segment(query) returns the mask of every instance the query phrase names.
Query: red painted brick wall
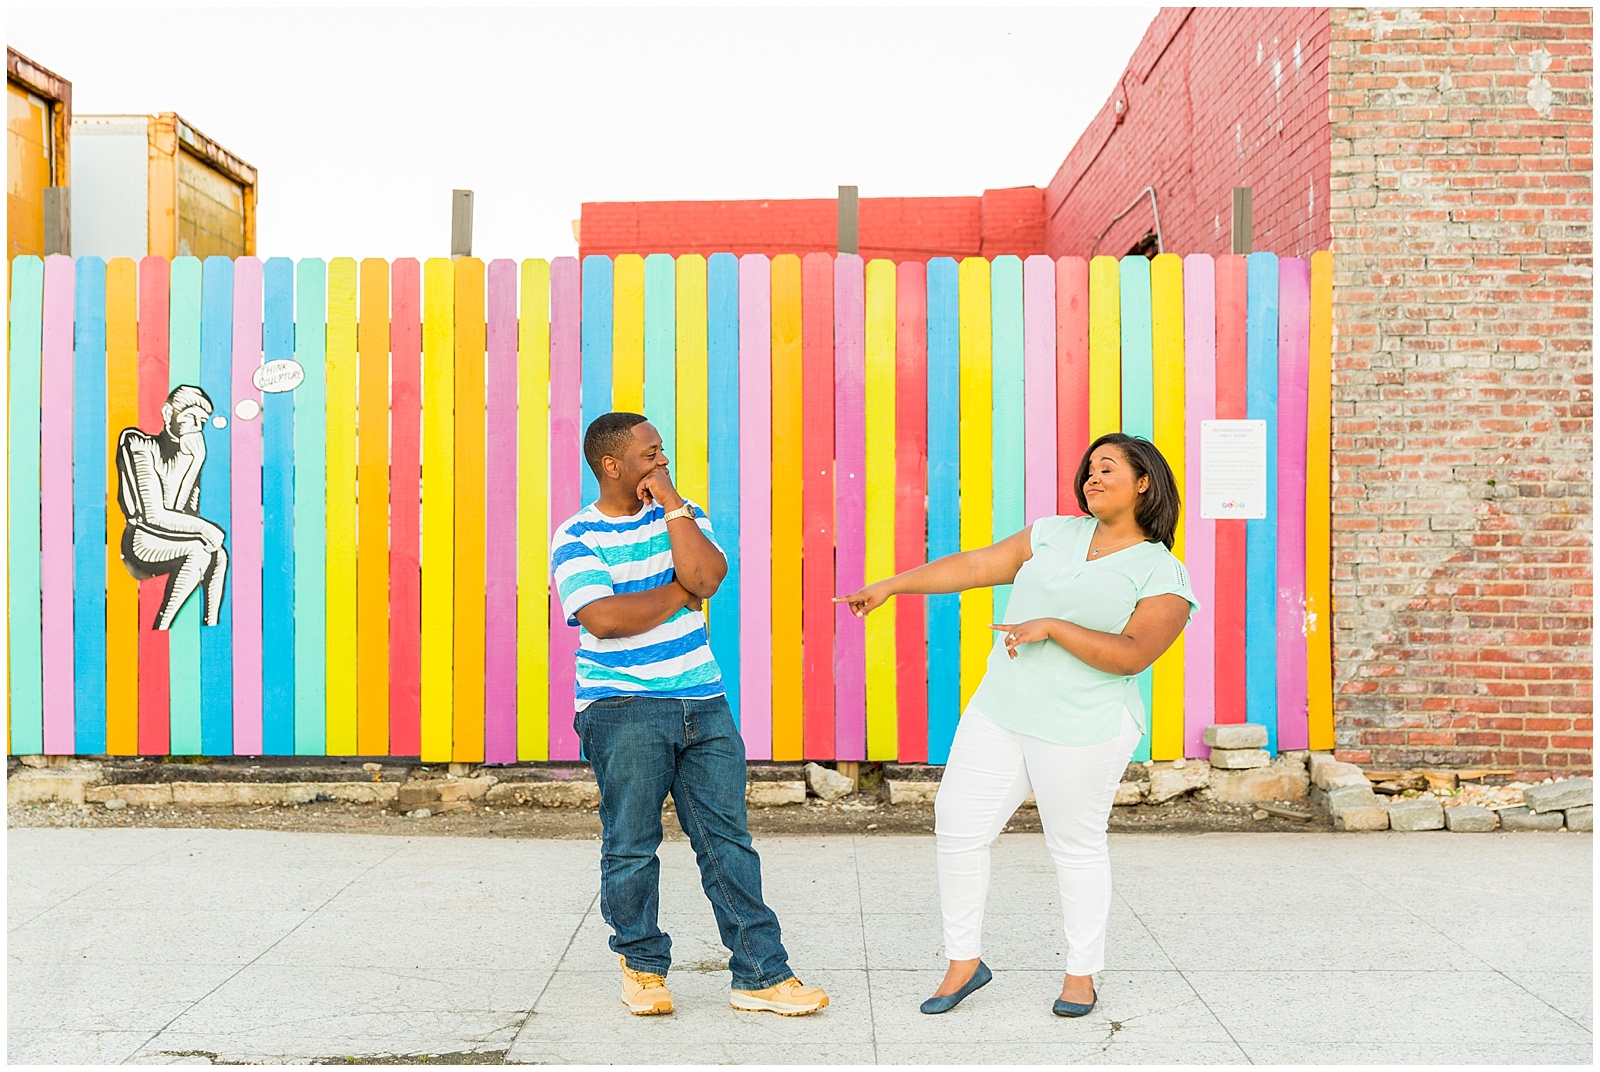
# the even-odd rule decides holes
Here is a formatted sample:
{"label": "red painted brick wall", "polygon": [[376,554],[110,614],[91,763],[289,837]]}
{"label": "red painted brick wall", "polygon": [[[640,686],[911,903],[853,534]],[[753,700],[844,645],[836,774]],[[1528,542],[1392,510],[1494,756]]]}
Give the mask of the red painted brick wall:
{"label": "red painted brick wall", "polygon": [[1587,9],[1333,9],[1329,50],[1332,201],[1330,219],[1335,265],[1334,551],[1336,736],[1341,757],[1380,765],[1449,763],[1517,768],[1528,775],[1592,770],[1592,20]]}
{"label": "red painted brick wall", "polygon": [[[837,202],[829,199],[705,202],[584,203],[578,232],[580,255],[634,253],[761,253],[772,255],[786,253],[837,252]],[[1043,191],[1036,187],[984,191],[982,197],[864,198],[859,201],[859,252],[866,258],[887,258],[899,261],[925,261],[933,257],[1042,253],[1044,229]]]}
{"label": "red painted brick wall", "polygon": [[[1327,80],[1328,12],[1326,8],[1163,8],[1136,49],[1119,84],[1051,180],[1046,193],[1046,251],[1052,255],[1126,254],[1154,224],[1149,198],[1135,203],[1146,186],[1154,186],[1165,249],[1174,253],[1230,253],[1232,187],[1253,187],[1254,249],[1301,257],[1328,247],[1328,133]],[[1112,220],[1131,205],[1133,210],[1114,225]]]}

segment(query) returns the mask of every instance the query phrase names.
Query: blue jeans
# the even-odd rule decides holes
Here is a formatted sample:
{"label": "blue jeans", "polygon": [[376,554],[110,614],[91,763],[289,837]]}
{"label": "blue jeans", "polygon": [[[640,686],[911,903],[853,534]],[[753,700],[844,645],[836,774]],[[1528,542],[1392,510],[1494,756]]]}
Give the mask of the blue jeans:
{"label": "blue jeans", "polygon": [[746,825],[746,751],[725,698],[691,699],[638,696],[596,700],[576,715],[575,727],[598,782],[602,828],[601,912],[613,932],[609,948],[622,955],[631,969],[665,975],[670,967],[670,937],[658,926],[659,862],[656,853],[662,839],[661,811],[668,791],[672,794],[679,823],[695,851],[705,893],[711,903],[722,941],[729,951],[733,988],[744,990],[767,989],[791,976],[777,918],[762,898],[759,860]]}

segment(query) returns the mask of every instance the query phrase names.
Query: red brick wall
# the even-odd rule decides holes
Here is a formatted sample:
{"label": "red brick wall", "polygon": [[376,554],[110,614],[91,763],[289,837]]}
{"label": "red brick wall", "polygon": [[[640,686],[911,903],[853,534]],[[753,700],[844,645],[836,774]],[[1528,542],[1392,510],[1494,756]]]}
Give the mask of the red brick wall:
{"label": "red brick wall", "polygon": [[1098,235],[1150,185],[1155,191],[1166,251],[1221,254],[1230,252],[1232,187],[1253,187],[1254,249],[1301,257],[1328,246],[1327,8],[1163,8],[1136,49],[1119,84],[1051,180],[1046,195],[1046,251],[1052,255],[1124,254],[1154,225],[1149,200],[1141,201],[1094,246]]}
{"label": "red brick wall", "polygon": [[1448,763],[1516,768],[1527,774],[1592,770],[1592,352],[1592,22],[1588,9],[1334,9],[1329,50],[1332,176],[1331,232],[1335,263],[1334,551],[1336,736],[1342,758],[1382,765]]}
{"label": "red brick wall", "polygon": [[1010,254],[1025,256],[1044,252],[1045,228],[1044,191],[1037,187],[1029,186],[1002,190],[986,190],[981,200],[981,255],[988,257]]}
{"label": "red brick wall", "polygon": [[[579,230],[580,255],[632,253],[764,253],[770,255],[837,251],[837,201],[830,199],[707,202],[584,203]],[[859,251],[864,258],[888,258],[898,261],[927,261],[930,257],[1042,253],[1044,246],[1043,190],[1033,187],[986,191],[981,197],[864,198],[859,201]]]}

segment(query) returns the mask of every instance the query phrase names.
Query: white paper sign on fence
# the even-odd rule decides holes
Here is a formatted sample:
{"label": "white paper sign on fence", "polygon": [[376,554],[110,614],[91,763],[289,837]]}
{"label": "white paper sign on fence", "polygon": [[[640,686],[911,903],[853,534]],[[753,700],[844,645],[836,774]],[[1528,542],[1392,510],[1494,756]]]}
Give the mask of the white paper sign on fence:
{"label": "white paper sign on fence", "polygon": [[1266,515],[1267,493],[1267,443],[1265,420],[1207,420],[1201,422],[1201,490],[1200,517],[1211,519],[1264,519]]}
{"label": "white paper sign on fence", "polygon": [[264,393],[279,393],[292,391],[304,381],[304,369],[298,362],[291,359],[277,359],[267,362],[255,369],[253,376],[253,382],[256,388]]}

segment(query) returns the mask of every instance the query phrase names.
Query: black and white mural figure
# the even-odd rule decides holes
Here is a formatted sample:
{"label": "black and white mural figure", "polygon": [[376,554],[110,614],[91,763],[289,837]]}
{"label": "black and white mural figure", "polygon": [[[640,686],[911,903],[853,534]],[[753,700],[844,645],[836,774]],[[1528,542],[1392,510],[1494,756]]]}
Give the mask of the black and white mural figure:
{"label": "black and white mural figure", "polygon": [[223,529],[199,516],[200,478],[206,455],[203,429],[213,413],[212,400],[197,386],[181,385],[172,390],[161,410],[165,427],[153,434],[131,427],[119,434],[116,457],[119,505],[127,520],[120,555],[131,576],[140,581],[167,574],[169,581],[152,628],[168,630],[183,604],[198,587],[203,590],[203,620],[206,625],[218,624],[228,564]]}

